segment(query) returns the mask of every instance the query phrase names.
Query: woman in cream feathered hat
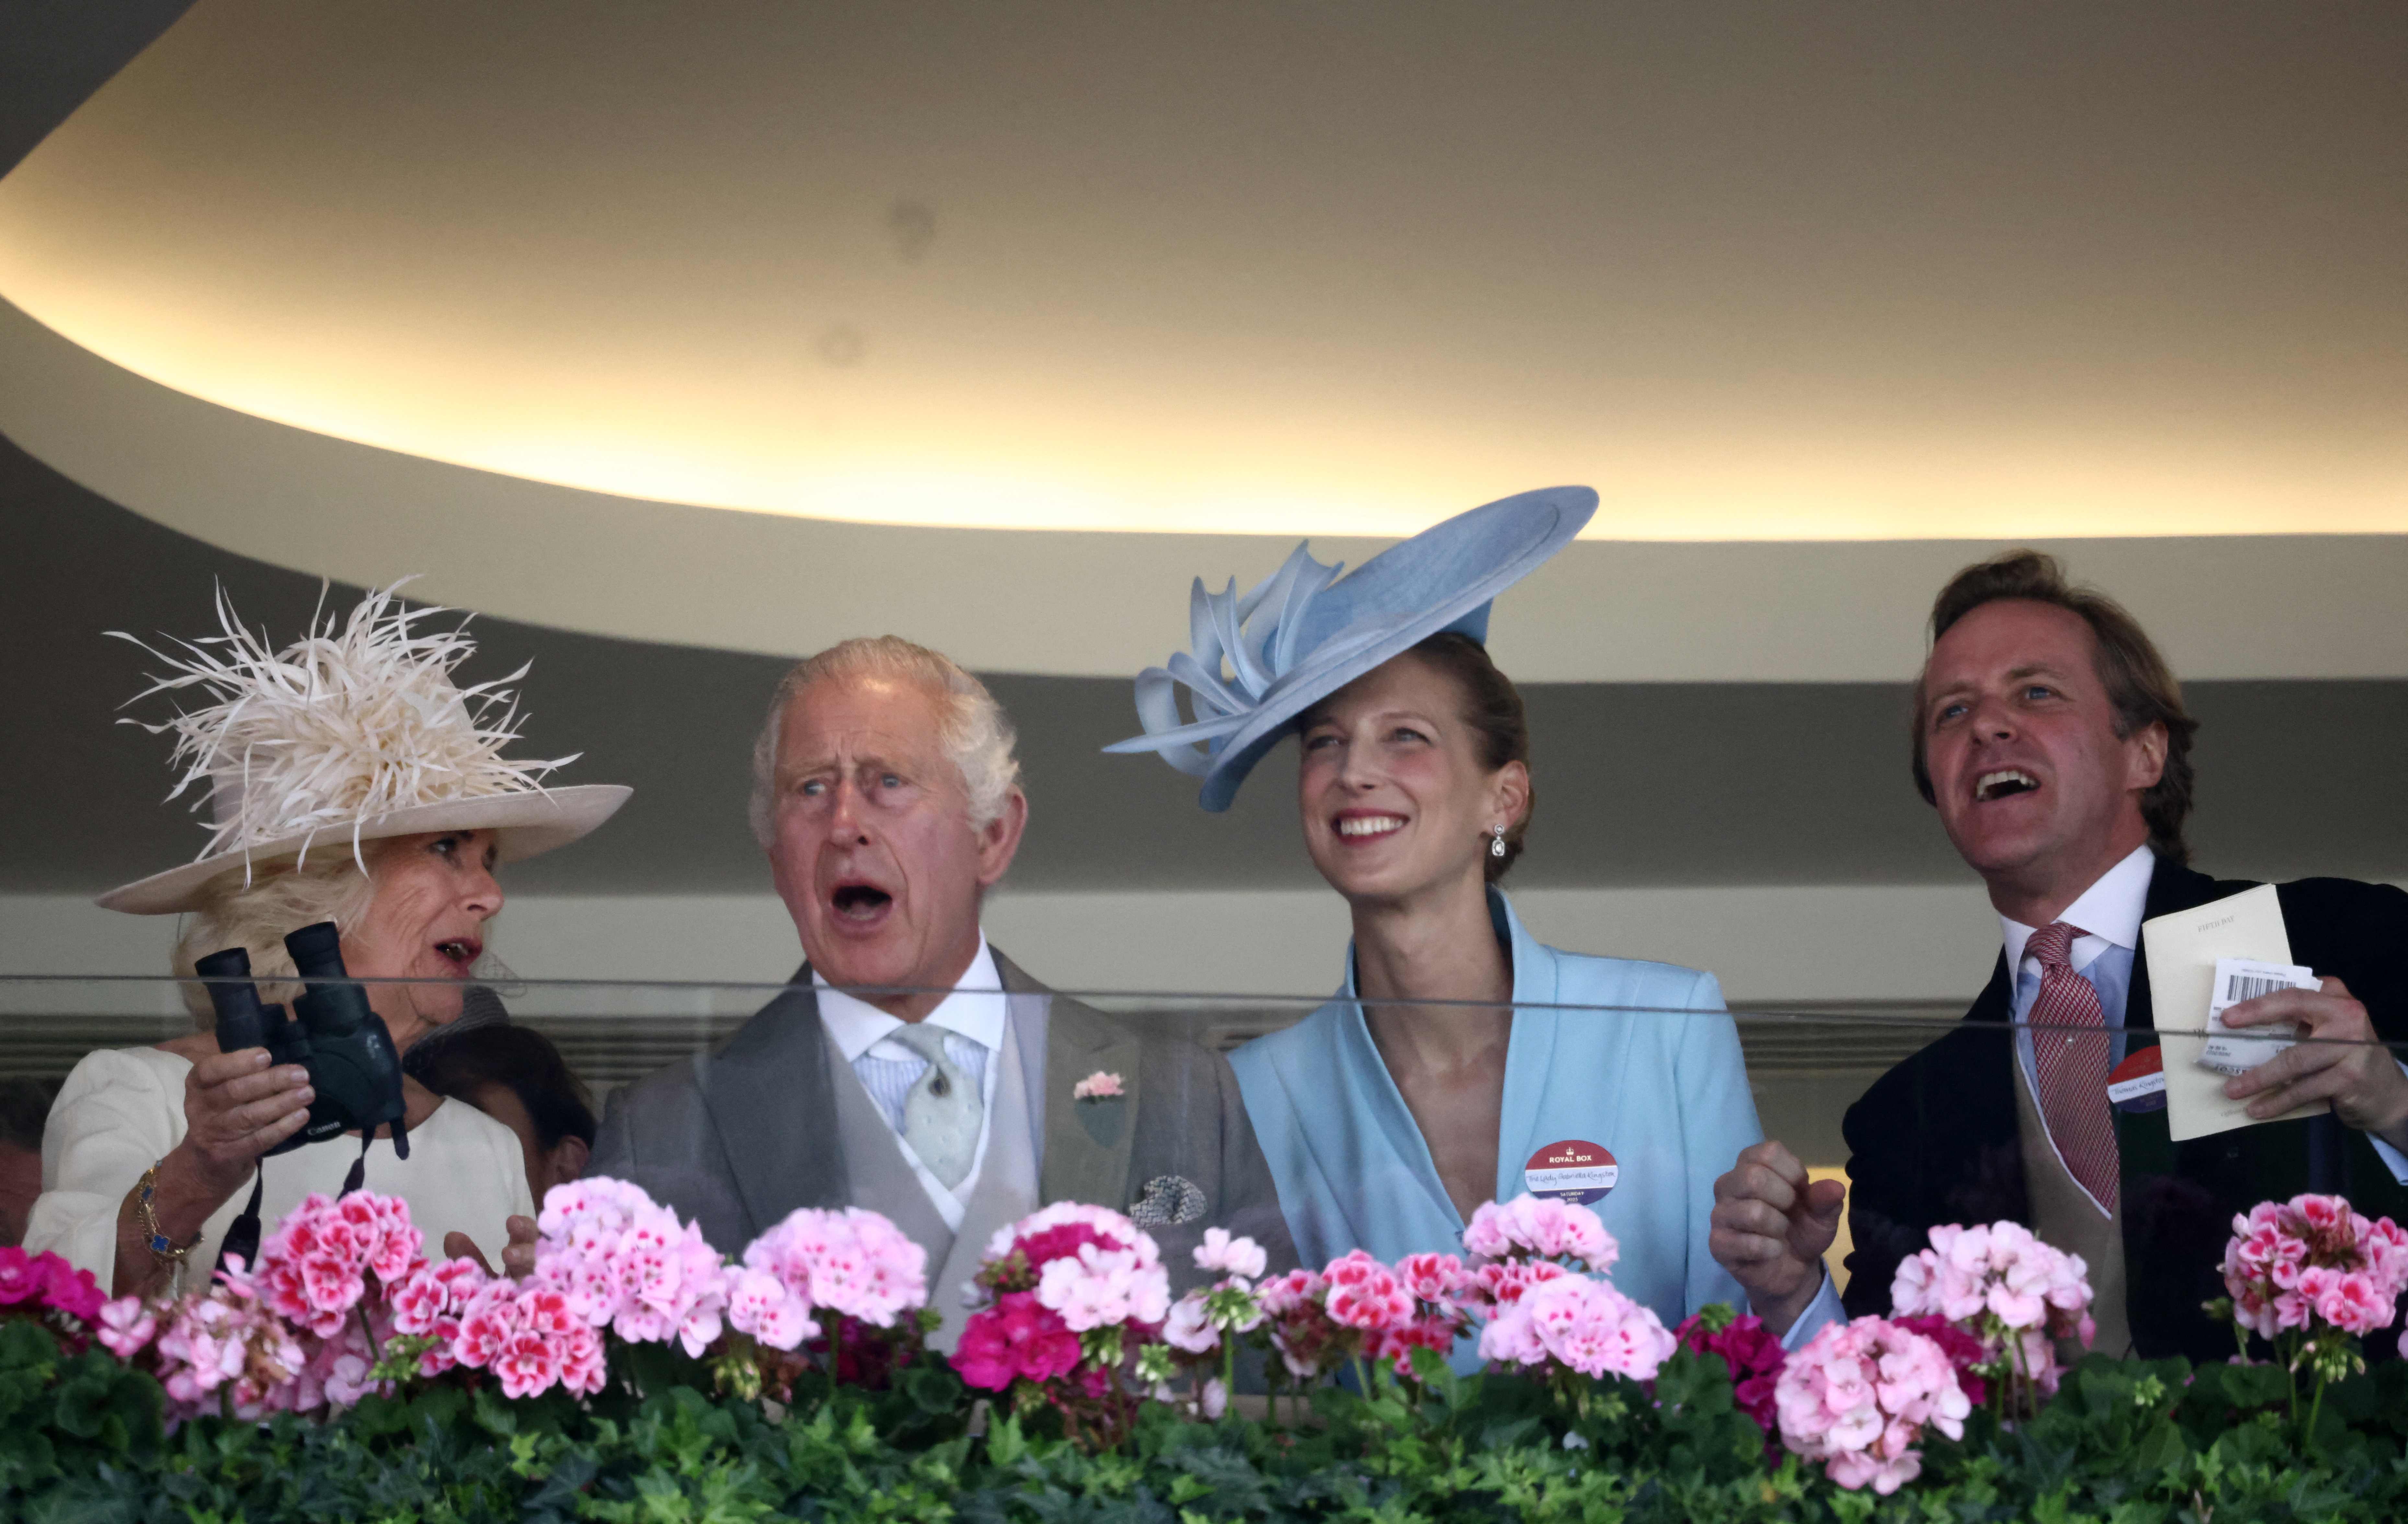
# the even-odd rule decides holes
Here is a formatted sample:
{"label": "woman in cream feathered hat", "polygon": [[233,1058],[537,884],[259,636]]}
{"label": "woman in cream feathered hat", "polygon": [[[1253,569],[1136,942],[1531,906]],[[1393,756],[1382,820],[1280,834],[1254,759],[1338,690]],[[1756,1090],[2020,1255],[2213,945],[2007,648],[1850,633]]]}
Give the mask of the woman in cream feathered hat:
{"label": "woman in cream feathered hat", "polygon": [[[502,907],[497,865],[570,842],[605,822],[630,796],[621,785],[541,786],[566,761],[514,762],[500,754],[516,737],[511,677],[463,690],[451,676],[475,647],[461,629],[422,629],[440,610],[405,608],[391,588],[368,596],[338,625],[333,614],[281,652],[241,625],[221,594],[221,634],[188,643],[143,696],[196,691],[210,702],[145,729],[176,735],[177,796],[205,785],[210,839],[196,860],[111,891],[97,902],[126,913],[188,914],[175,955],[176,972],[191,976],[196,957],[237,945],[247,950],[265,1001],[287,1001],[296,990],[283,934],[321,920],[336,922],[348,971],[368,984],[369,999],[400,1051],[459,1015],[468,972],[482,954],[485,923]],[[205,991],[184,986],[201,1030],[151,1048],[94,1051],[75,1067],[53,1109],[46,1136],[44,1190],[28,1221],[26,1248],[56,1250],[118,1293],[158,1288],[188,1263],[205,1273],[258,1172],[263,1223],[271,1225],[312,1190],[337,1195],[362,1144],[340,1137],[262,1158],[306,1122],[311,1094],[300,1065],[271,1067],[265,1049],[219,1052]],[[374,1188],[406,1198],[432,1252],[478,1251],[498,1265],[509,1218],[533,1215],[520,1142],[502,1123],[406,1082],[407,1161],[380,1136],[366,1155]]]}

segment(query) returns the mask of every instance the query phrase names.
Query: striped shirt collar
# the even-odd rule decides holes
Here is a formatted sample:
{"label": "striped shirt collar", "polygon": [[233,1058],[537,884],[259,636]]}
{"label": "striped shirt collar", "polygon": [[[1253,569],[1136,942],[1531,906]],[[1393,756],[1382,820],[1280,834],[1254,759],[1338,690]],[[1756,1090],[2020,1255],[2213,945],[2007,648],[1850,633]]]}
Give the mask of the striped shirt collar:
{"label": "striped shirt collar", "polygon": [[[1006,1000],[995,961],[982,930],[978,951],[951,993],[924,1021],[981,1043],[992,1053],[1003,1043],[1006,1023]],[[900,1019],[833,986],[814,968],[812,977],[821,1020],[850,1064],[905,1024]]]}

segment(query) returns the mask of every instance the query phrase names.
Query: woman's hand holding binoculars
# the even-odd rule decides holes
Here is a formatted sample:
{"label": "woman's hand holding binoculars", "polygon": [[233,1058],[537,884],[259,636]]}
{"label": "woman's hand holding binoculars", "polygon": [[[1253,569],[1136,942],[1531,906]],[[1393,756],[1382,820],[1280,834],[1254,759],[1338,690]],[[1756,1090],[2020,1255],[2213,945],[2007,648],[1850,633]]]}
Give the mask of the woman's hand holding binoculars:
{"label": "woman's hand holding binoculars", "polygon": [[218,1054],[204,1036],[177,1045],[193,1063],[185,1083],[185,1135],[148,1176],[149,1201],[143,1202],[144,1184],[129,1191],[122,1203],[111,1291],[119,1295],[161,1288],[174,1267],[153,1250],[151,1229],[172,1245],[190,1245],[213,1214],[249,1182],[261,1156],[297,1131],[308,1121],[313,1091],[307,1070],[297,1065],[275,1065],[265,1048]]}
{"label": "woman's hand holding binoculars", "polygon": [[251,1048],[198,1058],[186,1077],[186,1135],[179,1149],[189,1154],[198,1180],[218,1187],[221,1201],[247,1182],[258,1158],[306,1124],[315,1094],[308,1070],[299,1064],[276,1065],[265,1048]]}

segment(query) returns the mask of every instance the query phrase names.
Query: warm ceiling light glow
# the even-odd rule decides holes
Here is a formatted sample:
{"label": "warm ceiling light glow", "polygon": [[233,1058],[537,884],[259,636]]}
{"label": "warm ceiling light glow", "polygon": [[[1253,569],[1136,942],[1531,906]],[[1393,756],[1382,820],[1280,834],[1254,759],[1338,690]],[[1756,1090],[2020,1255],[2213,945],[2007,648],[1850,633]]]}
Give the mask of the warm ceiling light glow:
{"label": "warm ceiling light glow", "polygon": [[1264,421],[1265,448],[1232,449],[1243,424],[1123,409],[1108,429],[1035,416],[1028,398],[1004,397],[951,428],[863,426],[833,441],[806,440],[739,414],[632,417],[612,400],[615,378],[586,374],[570,384],[497,355],[417,385],[355,347],[351,370],[300,385],[277,372],[288,352],[225,335],[200,342],[151,309],[108,317],[122,293],[80,304],[72,289],[25,300],[22,277],[0,288],[61,334],[136,374],[220,405],[325,435],[480,469],[638,498],[840,521],[982,528],[1403,537],[1472,503],[1535,485],[1579,480],[1598,487],[1604,502],[1585,539],[1676,540],[1965,539],[2408,532],[2408,484],[2388,462],[2321,458],[2272,440],[2200,442],[2182,451],[2108,439],[1836,438],[1797,430],[1747,443],[1663,428],[1583,451],[1545,439],[1446,437],[1432,419],[1389,432],[1373,420],[1351,419],[1302,441]]}
{"label": "warm ceiling light glow", "polygon": [[[992,7],[939,0],[831,11],[689,0],[675,8],[217,0],[194,9],[0,183],[0,295],[100,357],[183,393],[277,422],[436,460],[623,496],[841,521],[1039,529],[1397,536],[1508,492],[1574,481],[1602,494],[1591,537],[1695,540],[2408,532],[2408,347],[2386,122],[2400,97],[2373,35],[2227,16],[2167,49],[2147,24],[2083,33],[2083,69],[2036,73],[2019,61],[2057,54],[2005,13],[1940,7],[1878,29],[1808,12],[1734,29],[1678,9],[1648,22],[1593,7],[1505,23],[1491,8],[1401,0],[1375,21],[1236,7]],[[2235,102],[2223,81],[2277,47],[2318,84]]]}

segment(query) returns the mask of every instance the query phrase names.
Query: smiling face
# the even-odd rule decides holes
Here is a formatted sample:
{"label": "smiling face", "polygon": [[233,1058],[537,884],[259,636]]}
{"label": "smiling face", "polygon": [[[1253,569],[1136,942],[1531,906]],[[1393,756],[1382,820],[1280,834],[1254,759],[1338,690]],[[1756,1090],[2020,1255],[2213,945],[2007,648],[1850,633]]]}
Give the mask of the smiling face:
{"label": "smiling face", "polygon": [[[781,719],[773,777],[769,853],[775,882],[814,970],[833,985],[950,988],[978,953],[980,900],[1009,867],[1025,821],[1025,799],[1015,788],[996,820],[975,827],[961,771],[943,749],[938,697],[909,682],[873,678],[813,683],[796,696]],[[916,1020],[942,999],[934,995],[864,998],[899,1016]]]}
{"label": "smiling face", "polygon": [[355,977],[417,980],[408,985],[369,985],[370,1004],[384,1017],[397,1048],[405,1049],[427,1030],[455,1019],[460,1014],[464,982],[484,949],[483,925],[501,909],[505,898],[493,873],[498,841],[491,831],[461,830],[396,838],[385,843],[371,861],[374,895],[366,913],[343,937],[341,946],[347,970]]}
{"label": "smiling face", "polygon": [[1426,893],[1480,882],[1493,826],[1515,824],[1527,798],[1528,773],[1519,761],[1493,770],[1484,766],[1481,739],[1463,713],[1464,695],[1455,681],[1410,652],[1383,664],[1314,708],[1300,729],[1299,804],[1307,850],[1325,878],[1351,901],[1412,899]]}
{"label": "smiling face", "polygon": [[2119,738],[2114,704],[2096,669],[2097,640],[2086,620],[2069,609],[2010,598],[1984,604],[1958,620],[1935,644],[1923,677],[1919,720],[1937,808],[1952,843],[1989,884],[2000,911],[2034,926],[2051,919],[2109,868],[2149,839],[2141,797],[2163,773],[2167,738],[2163,726],[2152,725]]}

